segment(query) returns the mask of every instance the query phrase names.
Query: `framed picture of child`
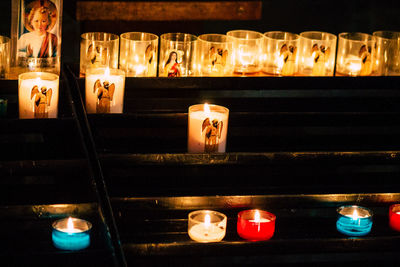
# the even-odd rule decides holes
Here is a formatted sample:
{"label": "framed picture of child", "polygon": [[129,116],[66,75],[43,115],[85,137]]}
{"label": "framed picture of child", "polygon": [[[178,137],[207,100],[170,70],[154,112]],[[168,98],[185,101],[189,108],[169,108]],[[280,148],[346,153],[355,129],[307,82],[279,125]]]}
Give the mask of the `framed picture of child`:
{"label": "framed picture of child", "polygon": [[45,71],[59,73],[60,66],[61,44],[61,28],[62,0],[18,0],[13,2],[13,25],[12,29],[13,45],[13,55],[15,55],[14,65],[23,72],[27,71]]}

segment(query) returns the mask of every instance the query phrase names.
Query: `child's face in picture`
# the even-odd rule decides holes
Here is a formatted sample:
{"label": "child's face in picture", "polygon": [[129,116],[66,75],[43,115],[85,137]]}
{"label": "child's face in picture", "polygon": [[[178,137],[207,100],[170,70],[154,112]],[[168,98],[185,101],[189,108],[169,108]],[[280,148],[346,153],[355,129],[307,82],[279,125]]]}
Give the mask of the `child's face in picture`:
{"label": "child's face in picture", "polygon": [[31,23],[33,28],[36,33],[43,34],[45,33],[49,24],[47,13],[42,13],[38,11],[35,13]]}

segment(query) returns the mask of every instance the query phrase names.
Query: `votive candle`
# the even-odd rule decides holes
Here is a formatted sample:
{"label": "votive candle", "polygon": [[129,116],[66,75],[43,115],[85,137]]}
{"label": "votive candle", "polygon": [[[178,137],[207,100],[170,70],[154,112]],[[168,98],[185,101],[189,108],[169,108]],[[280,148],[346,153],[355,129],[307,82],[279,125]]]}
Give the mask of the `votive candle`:
{"label": "votive candle", "polygon": [[188,218],[188,233],[191,239],[198,242],[208,243],[209,242],[217,242],[221,241],[224,237],[226,233],[227,217],[222,213],[210,210],[200,210],[189,213]]}
{"label": "votive candle", "polygon": [[372,215],[373,217],[372,211],[366,208],[359,206],[353,205],[351,206],[343,206],[337,209],[338,215],[336,226],[338,231],[346,235],[351,236],[362,236],[366,235],[371,231],[372,225]]}
{"label": "votive candle", "polygon": [[52,238],[54,246],[59,249],[64,250],[81,250],[87,248],[90,244],[90,231],[92,227],[91,223],[85,220],[70,217],[55,221],[52,225],[53,230],[52,233]]}
{"label": "votive candle", "polygon": [[400,231],[400,204],[393,204],[395,205],[391,205],[389,209],[389,224],[392,229],[396,231]]}
{"label": "votive candle", "polygon": [[275,227],[276,216],[269,212],[261,210],[255,209],[250,210],[245,210],[238,213],[237,227],[237,231],[240,237],[252,241],[257,241],[268,240],[274,235]]}

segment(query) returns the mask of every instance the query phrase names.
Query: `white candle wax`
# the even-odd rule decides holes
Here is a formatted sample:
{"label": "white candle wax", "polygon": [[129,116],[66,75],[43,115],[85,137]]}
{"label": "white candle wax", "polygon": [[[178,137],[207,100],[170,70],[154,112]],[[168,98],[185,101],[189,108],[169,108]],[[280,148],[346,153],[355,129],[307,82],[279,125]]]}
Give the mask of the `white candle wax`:
{"label": "white candle wax", "polygon": [[[25,73],[20,75],[19,80],[18,98],[19,104],[19,116],[21,119],[44,118],[57,118],[58,112],[59,84],[58,75],[47,73],[33,73]],[[49,75],[50,80],[44,79]]]}
{"label": "white candle wax", "polygon": [[216,226],[217,225],[211,224],[207,225],[204,223],[200,223],[195,225],[189,229],[188,233],[191,238],[192,239],[198,242],[217,242],[223,239],[225,235],[225,228]]}
{"label": "white candle wax", "polygon": [[[212,111],[209,113],[202,111],[195,111],[189,112],[188,131],[188,152],[191,153],[216,152],[225,152],[226,147],[226,143],[228,124],[228,112],[223,113]],[[210,133],[211,130],[213,135],[218,135],[215,137],[216,145],[216,149],[213,151],[207,151],[206,146],[206,135]],[[210,122],[216,120],[219,127],[222,127],[221,131],[218,130],[218,125],[216,128],[212,125],[207,126],[203,131],[203,124],[208,117]]]}
{"label": "white candle wax", "polygon": [[[125,84],[125,78],[124,74],[114,75],[112,69],[108,75],[105,73],[105,69],[96,69],[92,71],[88,69],[86,73],[85,84],[86,109],[88,113],[122,113],[123,111],[124,96]],[[110,87],[113,83],[115,85],[115,89],[113,93],[107,92],[107,97],[106,99],[100,90],[108,89],[103,85],[107,81]],[[95,84],[99,79],[101,87],[95,89]]]}

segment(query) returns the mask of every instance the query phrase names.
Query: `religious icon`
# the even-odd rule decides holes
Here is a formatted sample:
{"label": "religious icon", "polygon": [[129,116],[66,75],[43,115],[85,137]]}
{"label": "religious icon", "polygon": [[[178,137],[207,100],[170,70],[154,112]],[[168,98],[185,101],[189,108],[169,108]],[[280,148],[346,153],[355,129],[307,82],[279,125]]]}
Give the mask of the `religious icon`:
{"label": "religious icon", "polygon": [[330,53],[330,48],[325,48],[324,44],[318,47],[318,44],[314,44],[311,50],[313,57],[313,62],[314,62],[313,66],[312,75],[315,76],[324,76],[325,74],[326,66],[326,62],[329,57]]}
{"label": "religious icon", "polygon": [[297,47],[290,45],[291,46],[287,46],[287,44],[283,44],[280,50],[280,56],[283,56],[283,62],[282,71],[282,75],[291,76],[289,75],[294,75],[295,71],[295,61],[297,53]]}
{"label": "religious icon", "polygon": [[203,121],[202,126],[202,132],[205,132],[205,147],[204,151],[207,152],[218,152],[219,140],[221,137],[223,126],[223,122],[215,119],[214,119],[211,123],[209,118],[207,118]]}
{"label": "religious icon", "polygon": [[360,75],[363,76],[370,75],[372,71],[371,58],[371,48],[366,46],[367,45],[362,45],[359,51],[359,56],[361,59],[361,68]]}
{"label": "religious icon", "polygon": [[61,37],[60,34],[60,11],[62,0],[20,0],[18,14],[22,14],[17,23],[17,38],[16,43],[17,65],[24,67],[53,67],[60,68],[54,64],[59,64],[60,50]]}
{"label": "religious icon", "polygon": [[101,45],[95,46],[97,45],[90,44],[88,47],[87,52],[86,54],[88,63],[90,63],[95,66],[93,66],[94,68],[97,64],[99,66],[106,65],[106,64],[108,57],[108,50],[105,46],[104,49]]}
{"label": "religious icon", "polygon": [[167,74],[168,77],[180,77],[181,75],[180,63],[178,63],[178,53],[175,51],[171,51],[167,60],[164,67],[164,73]]}
{"label": "religious icon", "polygon": [[52,89],[47,90],[46,86],[42,86],[39,91],[39,88],[36,84],[32,89],[31,92],[31,97],[29,98],[33,99],[34,97],[34,117],[37,118],[48,118],[48,108],[51,104],[52,93]]}
{"label": "religious icon", "polygon": [[104,81],[102,86],[99,78],[94,84],[93,93],[97,92],[96,113],[110,113],[110,105],[113,100],[115,89],[115,84],[113,83],[110,85],[108,81]]}
{"label": "religious icon", "polygon": [[152,44],[149,44],[146,48],[145,52],[145,56],[146,62],[147,63],[150,65],[151,64],[153,60],[154,48]]}

